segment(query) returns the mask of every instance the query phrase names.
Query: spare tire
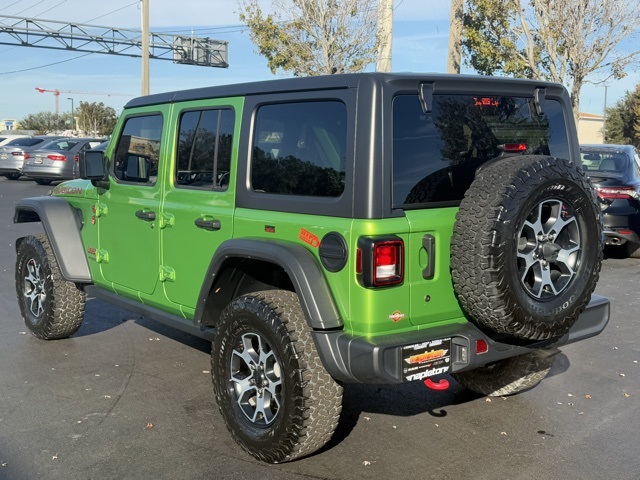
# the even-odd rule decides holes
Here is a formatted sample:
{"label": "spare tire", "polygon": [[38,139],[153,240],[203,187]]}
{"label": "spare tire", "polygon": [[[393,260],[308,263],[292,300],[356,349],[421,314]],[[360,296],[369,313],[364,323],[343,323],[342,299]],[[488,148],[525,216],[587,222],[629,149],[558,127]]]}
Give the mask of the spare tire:
{"label": "spare tire", "polygon": [[527,340],[541,340],[563,335],[569,330],[589,301],[598,279],[602,260],[603,244],[601,219],[594,192],[581,167],[567,160],[543,156],[521,156],[494,160],[479,169],[476,178],[466,193],[456,217],[451,243],[451,265],[454,290],[466,314],[482,329]]}

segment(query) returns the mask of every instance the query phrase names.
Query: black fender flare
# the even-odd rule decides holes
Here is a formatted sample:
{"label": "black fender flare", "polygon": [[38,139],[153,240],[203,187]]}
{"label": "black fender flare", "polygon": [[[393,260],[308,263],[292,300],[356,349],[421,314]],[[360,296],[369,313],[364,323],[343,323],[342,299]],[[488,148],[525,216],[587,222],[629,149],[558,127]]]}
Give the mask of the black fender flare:
{"label": "black fender flare", "polygon": [[320,330],[337,329],[342,328],[344,324],[336,306],[326,279],[318,262],[308,250],[301,245],[279,240],[239,239],[230,239],[222,243],[215,253],[210,263],[199,297],[194,316],[196,324],[201,321],[208,296],[219,272],[224,262],[229,259],[236,258],[254,259],[277,264],[288,274],[297,293],[308,324],[312,329]]}
{"label": "black fender flare", "polygon": [[[61,273],[65,280],[80,283],[92,283],[91,275],[84,251],[84,246],[80,232],[82,225],[82,219],[74,208],[65,199],[49,196],[23,198],[16,203],[13,223],[41,222],[51,245]],[[20,241],[16,243],[16,250]]]}

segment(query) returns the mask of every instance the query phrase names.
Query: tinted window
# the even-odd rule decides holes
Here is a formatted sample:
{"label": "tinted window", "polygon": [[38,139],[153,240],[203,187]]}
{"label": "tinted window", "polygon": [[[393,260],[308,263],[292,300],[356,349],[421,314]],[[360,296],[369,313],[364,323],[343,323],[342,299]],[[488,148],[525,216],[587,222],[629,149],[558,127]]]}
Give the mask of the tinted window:
{"label": "tinted window", "polygon": [[476,168],[497,156],[516,153],[550,155],[569,159],[569,148],[563,111],[559,102],[548,99],[545,104],[545,113],[541,116],[536,115],[531,99],[507,97],[479,97],[456,95],[436,95],[431,113],[424,115],[417,95],[399,95],[393,101],[393,201],[395,206],[436,202],[459,202],[475,177]]}
{"label": "tinted window", "polygon": [[67,151],[74,147],[79,141],[74,140],[70,140],[64,139],[62,140],[57,140],[47,143],[40,147],[42,149],[50,150]]}
{"label": "tinted window", "polygon": [[323,101],[266,105],[259,108],[256,115],[252,154],[251,175],[252,189],[259,192],[324,197],[339,197],[344,190],[346,155],[346,133],[347,115],[345,105],[337,101]]}
{"label": "tinted window", "polygon": [[613,151],[605,151],[591,150],[581,151],[581,160],[584,170],[589,174],[595,172],[614,174],[618,174],[626,172],[629,166],[630,160],[627,154]]}
{"label": "tinted window", "polygon": [[124,181],[147,183],[151,185],[155,184],[157,174],[162,128],[162,115],[152,115],[131,117],[126,120],[115,151],[114,166],[114,173],[117,178]]}
{"label": "tinted window", "polygon": [[175,177],[176,185],[203,188],[226,189],[229,185],[234,121],[234,112],[230,109],[211,110],[186,112],[181,116]]}
{"label": "tinted window", "polygon": [[7,143],[6,146],[17,146],[30,147],[35,146],[45,141],[44,139],[36,138],[18,138],[20,139],[15,139]]}

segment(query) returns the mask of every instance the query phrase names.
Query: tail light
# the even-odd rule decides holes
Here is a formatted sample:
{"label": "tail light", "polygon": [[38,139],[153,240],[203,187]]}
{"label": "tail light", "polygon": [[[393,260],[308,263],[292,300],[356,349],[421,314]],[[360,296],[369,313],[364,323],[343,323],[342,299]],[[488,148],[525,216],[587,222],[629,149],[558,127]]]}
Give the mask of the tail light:
{"label": "tail light", "polygon": [[75,155],[74,156],[74,160],[75,162],[79,162],[79,155],[77,154]]}
{"label": "tail light", "polygon": [[356,266],[356,273],[361,284],[366,287],[382,287],[402,284],[404,280],[404,243],[401,238],[394,236],[387,236],[385,237],[361,237],[358,242],[358,248]]}
{"label": "tail light", "polygon": [[600,187],[596,188],[597,195],[602,199],[607,200],[639,198],[638,192],[636,191],[634,187],[620,186],[622,187]]}
{"label": "tail light", "polygon": [[64,155],[56,154],[50,154],[46,157],[49,159],[55,161],[66,161],[66,157]]}

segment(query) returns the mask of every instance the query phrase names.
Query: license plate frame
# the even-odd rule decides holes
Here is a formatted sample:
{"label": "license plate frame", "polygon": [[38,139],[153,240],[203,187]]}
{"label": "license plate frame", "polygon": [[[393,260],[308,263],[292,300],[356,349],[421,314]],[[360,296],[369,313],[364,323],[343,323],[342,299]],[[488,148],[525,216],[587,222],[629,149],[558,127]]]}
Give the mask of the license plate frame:
{"label": "license plate frame", "polygon": [[418,343],[406,345],[402,347],[402,375],[403,381],[423,380],[423,379],[447,373],[451,370],[451,359],[452,341],[451,337],[447,337]]}

